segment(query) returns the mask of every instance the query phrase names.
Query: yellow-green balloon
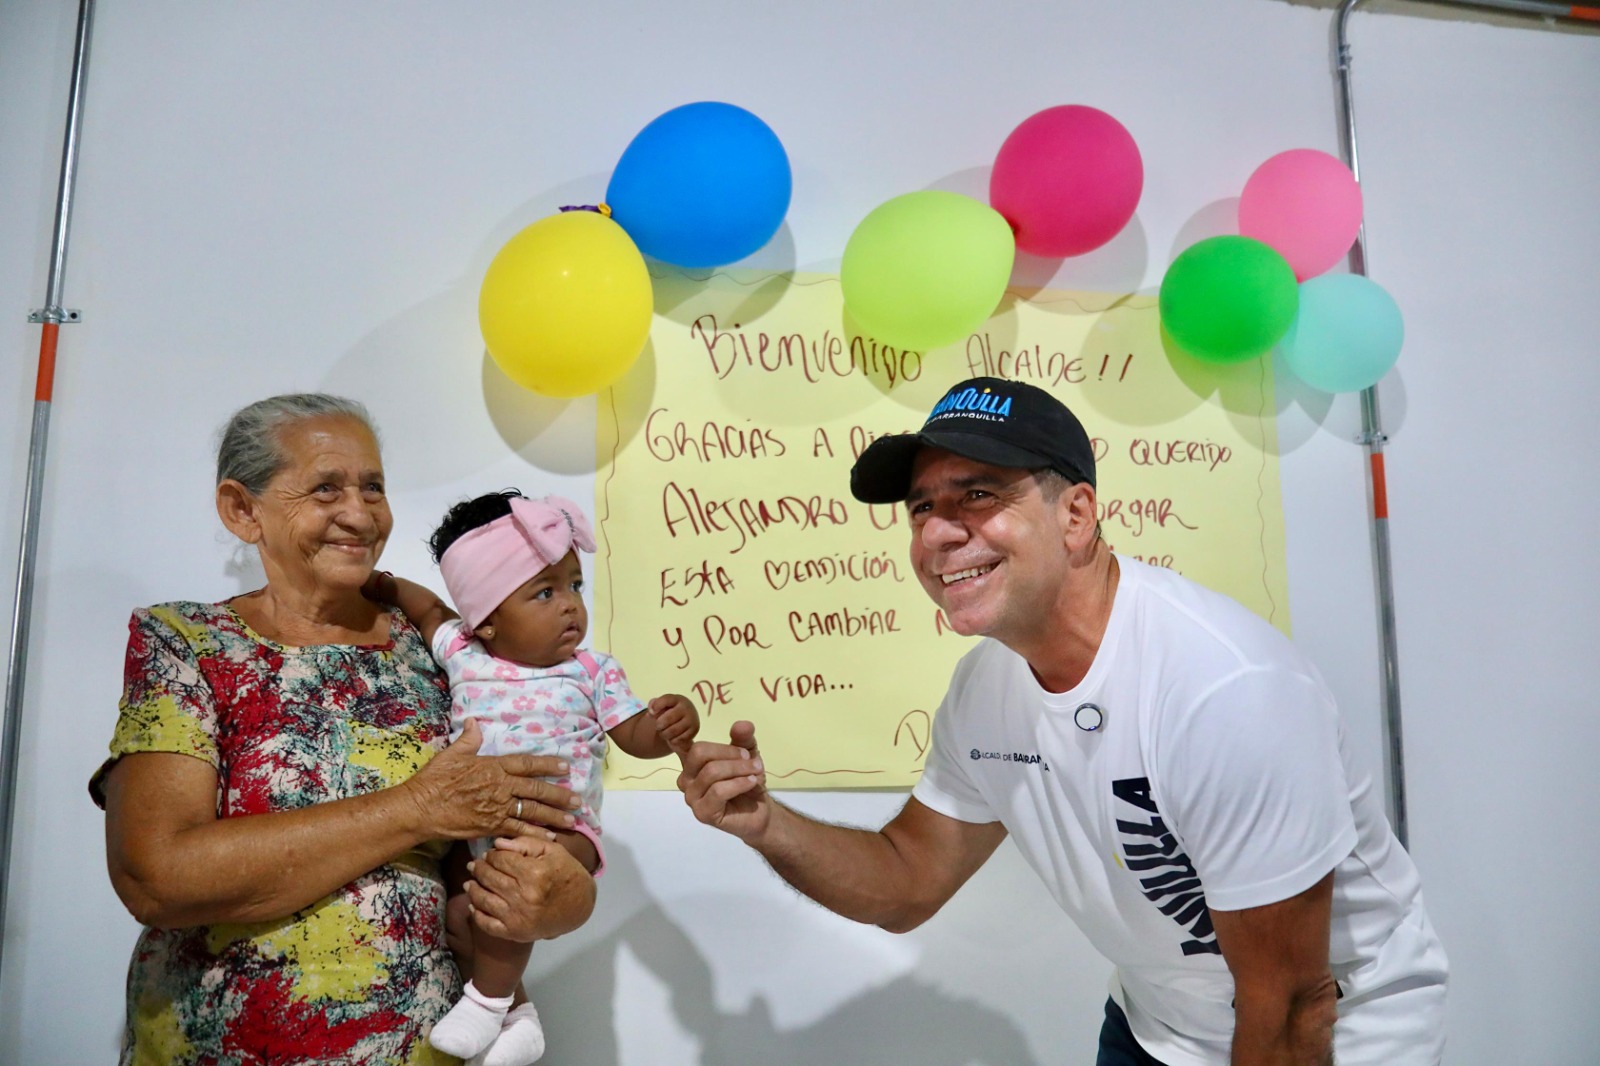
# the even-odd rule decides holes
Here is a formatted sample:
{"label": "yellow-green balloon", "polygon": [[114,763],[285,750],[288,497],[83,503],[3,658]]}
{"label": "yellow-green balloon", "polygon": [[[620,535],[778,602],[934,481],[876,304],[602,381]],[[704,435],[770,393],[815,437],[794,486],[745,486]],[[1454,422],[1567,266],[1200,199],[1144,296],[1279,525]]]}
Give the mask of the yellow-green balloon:
{"label": "yellow-green balloon", "polygon": [[1283,256],[1260,240],[1230,235],[1203,239],[1181,253],[1169,267],[1159,290],[1160,323],[1179,348],[1201,359],[1220,363],[1241,362],[1267,352],[1284,336],[1295,316],[1299,295],[1295,274]]}
{"label": "yellow-green balloon", "polygon": [[488,352],[506,375],[524,387],[552,397],[574,397],[599,391],[615,382],[630,368],[647,341],[653,315],[653,294],[648,270],[635,244],[619,225],[594,211],[574,210],[542,219],[519,232],[496,254],[484,276],[479,298],[479,323]]}
{"label": "yellow-green balloon", "polygon": [[1009,225],[1000,214],[978,200],[943,190],[925,190],[898,196],[877,207],[858,224],[844,250],[839,277],[846,308],[859,327],[877,340],[906,349],[927,350],[959,341],[991,315],[1004,294],[1014,260],[1015,240]]}

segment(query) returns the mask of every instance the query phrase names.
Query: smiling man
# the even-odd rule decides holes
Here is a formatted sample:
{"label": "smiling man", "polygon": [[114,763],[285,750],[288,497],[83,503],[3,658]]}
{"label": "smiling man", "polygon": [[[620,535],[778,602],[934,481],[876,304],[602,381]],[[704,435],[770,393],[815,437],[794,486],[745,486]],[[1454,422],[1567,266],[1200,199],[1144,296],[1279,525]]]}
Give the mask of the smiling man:
{"label": "smiling man", "polygon": [[1044,390],[992,377],[957,384],[936,404],[920,432],[879,439],[863,452],[851,473],[852,493],[865,503],[905,502],[912,534],[910,558],[920,582],[959,633],[988,637],[960,661],[936,719],[925,772],[902,811],[877,832],[817,823],[776,802],[768,791],[751,724],[735,723],[728,744],[696,743],[678,782],[697,818],[745,840],[797,889],[836,913],[894,931],[913,929],[939,910],[1009,834],[1064,909],[1116,967],[1101,1033],[1098,1066],[1199,1066],[1213,1064],[1434,1064],[1441,1059],[1447,959],[1424,911],[1416,868],[1391,833],[1370,776],[1352,761],[1333,699],[1313,666],[1276,630],[1231,600],[1166,571],[1111,552],[1096,521],[1096,472],[1090,440],[1074,414]]}

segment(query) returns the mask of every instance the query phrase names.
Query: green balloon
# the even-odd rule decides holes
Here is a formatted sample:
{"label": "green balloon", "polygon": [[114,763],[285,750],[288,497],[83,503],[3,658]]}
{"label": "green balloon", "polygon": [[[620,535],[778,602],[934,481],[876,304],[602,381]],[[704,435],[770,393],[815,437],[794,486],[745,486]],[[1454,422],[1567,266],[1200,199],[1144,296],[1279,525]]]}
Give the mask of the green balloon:
{"label": "green balloon", "polygon": [[929,350],[960,340],[991,315],[1002,298],[1011,273],[1015,251],[1014,235],[1005,219],[985,203],[952,192],[929,189],[898,196],[877,207],[860,222],[844,248],[839,277],[846,307],[860,329],[880,341],[911,350]]}
{"label": "green balloon", "polygon": [[1299,294],[1294,272],[1282,255],[1263,242],[1242,236],[1218,236],[1199,241],[1181,253],[1168,268],[1159,291],[1160,322],[1177,346],[1200,359],[1221,363],[1241,362],[1265,354],[1285,335],[1296,315]]}

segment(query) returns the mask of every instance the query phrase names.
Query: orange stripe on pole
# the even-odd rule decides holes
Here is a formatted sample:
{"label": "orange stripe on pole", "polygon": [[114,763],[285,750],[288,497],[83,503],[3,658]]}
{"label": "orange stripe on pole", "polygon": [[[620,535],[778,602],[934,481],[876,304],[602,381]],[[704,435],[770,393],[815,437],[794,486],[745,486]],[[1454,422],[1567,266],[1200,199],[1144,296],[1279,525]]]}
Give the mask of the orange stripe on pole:
{"label": "orange stripe on pole", "polygon": [[1596,21],[1600,21],[1600,7],[1588,6],[1572,6],[1569,11],[1570,17],[1586,20]]}
{"label": "orange stripe on pole", "polygon": [[1387,520],[1388,516],[1388,511],[1384,457],[1382,453],[1372,453],[1371,462],[1374,518]]}
{"label": "orange stripe on pole", "polygon": [[35,398],[35,402],[49,402],[52,398],[59,324],[54,322],[45,322],[42,329]]}

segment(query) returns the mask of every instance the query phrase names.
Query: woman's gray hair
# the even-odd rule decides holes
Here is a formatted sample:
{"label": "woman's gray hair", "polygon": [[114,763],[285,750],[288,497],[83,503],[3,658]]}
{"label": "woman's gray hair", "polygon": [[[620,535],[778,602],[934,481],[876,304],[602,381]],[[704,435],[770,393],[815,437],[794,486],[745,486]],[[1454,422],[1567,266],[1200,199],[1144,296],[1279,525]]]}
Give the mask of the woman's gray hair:
{"label": "woman's gray hair", "polygon": [[379,434],[365,406],[354,400],[322,393],[299,393],[274,396],[255,402],[237,411],[222,430],[217,453],[217,484],[227,480],[237,481],[254,495],[259,495],[287,460],[281,447],[281,433],[285,428],[304,420],[333,416],[349,417],[358,421],[377,439]]}

